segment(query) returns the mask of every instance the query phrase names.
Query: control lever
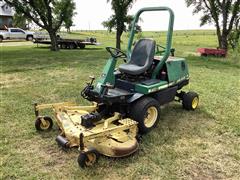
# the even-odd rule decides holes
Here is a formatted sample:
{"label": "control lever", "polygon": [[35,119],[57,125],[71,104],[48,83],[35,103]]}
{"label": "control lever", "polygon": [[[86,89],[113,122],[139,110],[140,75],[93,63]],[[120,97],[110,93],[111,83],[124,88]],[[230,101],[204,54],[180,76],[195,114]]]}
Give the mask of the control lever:
{"label": "control lever", "polygon": [[91,81],[89,85],[92,86],[93,83],[95,79],[95,76],[90,76],[88,77],[92,80]]}

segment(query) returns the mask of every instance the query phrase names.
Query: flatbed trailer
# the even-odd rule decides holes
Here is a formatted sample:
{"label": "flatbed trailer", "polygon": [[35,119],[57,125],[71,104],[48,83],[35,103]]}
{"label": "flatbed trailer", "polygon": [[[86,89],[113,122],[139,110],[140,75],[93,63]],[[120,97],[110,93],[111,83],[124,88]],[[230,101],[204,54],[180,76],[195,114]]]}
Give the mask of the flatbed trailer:
{"label": "flatbed trailer", "polygon": [[227,51],[223,49],[206,48],[198,48],[197,50],[198,54],[199,52],[201,56],[211,56],[222,57],[226,57],[227,53]]}
{"label": "flatbed trailer", "polygon": [[[96,38],[87,38],[86,40],[76,39],[63,39],[61,38],[57,40],[58,44],[61,49],[76,49],[78,48],[83,49],[88,45],[96,45],[96,46],[100,44],[98,43],[97,42]],[[47,39],[35,39],[34,42],[36,44],[46,44],[50,45],[51,44],[51,40]]]}

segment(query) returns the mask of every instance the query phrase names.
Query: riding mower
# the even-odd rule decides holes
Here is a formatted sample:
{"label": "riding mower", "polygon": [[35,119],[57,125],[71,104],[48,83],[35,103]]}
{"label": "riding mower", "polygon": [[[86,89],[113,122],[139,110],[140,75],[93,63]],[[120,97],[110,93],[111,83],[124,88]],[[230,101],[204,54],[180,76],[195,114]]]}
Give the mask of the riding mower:
{"label": "riding mower", "polygon": [[[61,132],[56,139],[59,145],[65,148],[78,147],[80,151],[78,162],[81,167],[91,166],[96,163],[100,154],[111,157],[122,157],[127,156],[135,152],[139,148],[138,135],[147,133],[157,125],[160,117],[160,106],[175,100],[182,102],[183,108],[187,110],[196,110],[199,100],[198,94],[194,92],[185,92],[180,89],[189,84],[189,76],[188,67],[184,58],[178,58],[169,55],[173,51],[171,48],[174,18],[173,11],[166,7],[154,7],[152,8],[144,8],[138,11],[134,19],[126,54],[119,49],[108,47],[105,49],[112,55],[107,62],[100,77],[94,85],[95,78],[91,76],[91,80],[81,92],[82,97],[91,102],[91,106],[78,106],[77,104],[68,102],[49,104],[35,104],[35,114],[37,118],[35,122],[36,129],[40,131],[47,131],[51,129],[53,125],[52,119],[47,116],[41,116],[39,112],[40,110],[52,108],[54,112],[57,124]],[[149,39],[140,39],[134,46],[133,51],[132,49],[136,23],[137,23],[141,14],[147,11],[168,11],[170,15],[166,46],[160,56],[157,49],[162,46],[156,44],[155,40]],[[125,63],[120,65],[116,70],[117,59],[124,59]]]}

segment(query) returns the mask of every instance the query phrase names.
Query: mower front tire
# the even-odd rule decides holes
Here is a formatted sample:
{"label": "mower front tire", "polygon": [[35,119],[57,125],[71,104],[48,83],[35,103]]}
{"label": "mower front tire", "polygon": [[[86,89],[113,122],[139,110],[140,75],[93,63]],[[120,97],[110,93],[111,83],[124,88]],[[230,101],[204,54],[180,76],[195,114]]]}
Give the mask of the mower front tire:
{"label": "mower front tire", "polygon": [[133,105],[130,110],[130,117],[134,120],[138,122],[139,133],[142,134],[146,134],[156,126],[160,118],[160,105],[158,101],[153,98],[149,97],[145,97],[139,100],[134,104]]}
{"label": "mower front tire", "polygon": [[199,97],[197,93],[193,92],[187,92],[189,93],[184,93],[182,97],[182,104],[184,109],[189,110],[194,110],[198,107],[199,101]]}
{"label": "mower front tire", "polygon": [[52,119],[50,117],[46,116],[42,117],[38,117],[35,122],[35,126],[36,130],[41,131],[48,131],[52,129],[53,123]]}
{"label": "mower front tire", "polygon": [[97,164],[97,162],[99,158],[99,154],[97,150],[93,149],[89,150],[85,152],[81,152],[80,155],[79,155],[77,160],[79,165],[81,168],[90,167],[94,165],[96,162]]}

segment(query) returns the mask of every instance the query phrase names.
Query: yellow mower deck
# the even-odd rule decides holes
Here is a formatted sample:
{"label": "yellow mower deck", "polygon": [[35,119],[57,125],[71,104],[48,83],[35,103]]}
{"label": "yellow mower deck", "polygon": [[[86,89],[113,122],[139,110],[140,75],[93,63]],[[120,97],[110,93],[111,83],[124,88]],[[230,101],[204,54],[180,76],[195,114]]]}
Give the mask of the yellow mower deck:
{"label": "yellow mower deck", "polygon": [[[115,112],[113,116],[105,119],[101,119],[101,120],[94,123],[94,127],[90,128],[87,128],[81,125],[81,116],[94,112],[98,109],[96,102],[91,106],[77,106],[73,103],[57,103],[55,104],[49,104],[35,105],[35,111],[37,115],[40,110],[45,109],[52,108],[55,113],[57,123],[61,130],[61,136],[67,140],[66,146],[71,147],[80,147],[80,151],[86,151],[89,149],[93,148],[101,154],[112,157],[120,157],[127,156],[131,154],[137,150],[139,145],[135,137],[136,137],[138,129],[137,128],[137,122],[132,120],[128,118],[123,119],[120,114]],[[44,125],[44,120],[42,117],[42,122]],[[82,141],[80,137],[80,136],[82,136]],[[84,147],[81,148],[82,144]]]}

